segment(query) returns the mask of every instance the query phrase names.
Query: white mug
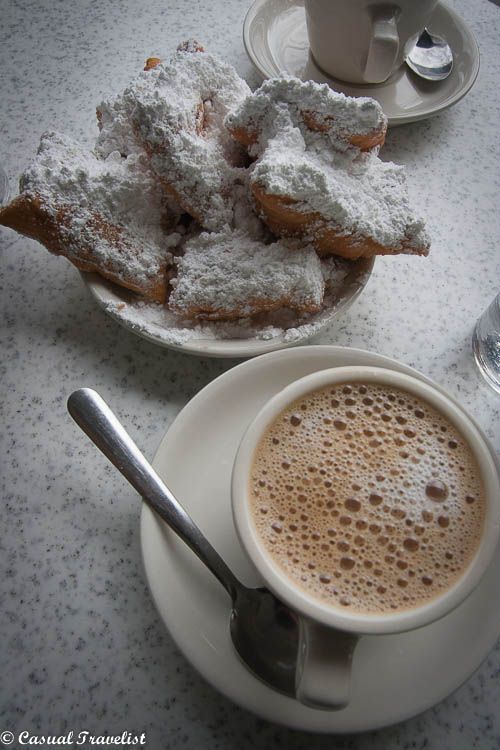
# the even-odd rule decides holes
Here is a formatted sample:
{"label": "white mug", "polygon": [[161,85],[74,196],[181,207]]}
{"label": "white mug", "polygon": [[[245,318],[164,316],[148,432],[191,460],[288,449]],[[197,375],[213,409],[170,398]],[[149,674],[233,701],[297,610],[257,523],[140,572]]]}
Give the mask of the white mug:
{"label": "white mug", "polygon": [[[487,444],[470,418],[456,404],[430,385],[408,375],[382,368],[363,366],[350,366],[316,372],[292,383],[266,403],[247,430],[240,444],[233,467],[232,484],[232,507],[236,529],[243,548],[270,590],[299,616],[299,647],[296,680],[296,695],[300,702],[317,708],[338,709],[347,706],[350,697],[351,660],[360,636],[399,633],[419,628],[443,617],[460,604],[475,588],[491,562],[500,536],[500,481],[497,466]],[[269,555],[256,529],[249,501],[251,472],[256,448],[263,434],[276,417],[292,403],[309,392],[328,386],[353,381],[389,385],[413,394],[427,402],[457,428],[470,448],[476,460],[484,487],[485,517],[482,536],[476,554],[455,583],[441,594],[414,608],[387,613],[361,613],[348,611],[314,597],[287,577]]]}
{"label": "white mug", "polygon": [[379,2],[372,0],[305,0],[307,27],[311,52],[317,63],[327,74],[344,81],[359,84],[384,82],[402,63],[405,56],[427,24],[438,0],[397,0],[393,2]]}

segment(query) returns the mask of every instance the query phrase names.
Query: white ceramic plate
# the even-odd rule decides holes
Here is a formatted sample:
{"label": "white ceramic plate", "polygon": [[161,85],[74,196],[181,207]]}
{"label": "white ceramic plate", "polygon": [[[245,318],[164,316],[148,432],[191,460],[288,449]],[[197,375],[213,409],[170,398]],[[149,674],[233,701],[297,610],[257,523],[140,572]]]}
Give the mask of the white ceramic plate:
{"label": "white ceramic plate", "polygon": [[[222,587],[186,546],[144,504],[141,519],[141,542],[146,574],[155,604],[169,631],[184,655],[214,687],[237,703],[264,718],[297,729],[333,733],[366,731],[406,719],[438,703],[469,677],[494,646],[500,629],[500,599],[498,595],[498,573],[500,566],[500,546],[492,566],[472,595],[457,609],[438,622],[407,634],[362,638],[354,657],[352,702],[339,712],[317,711],[272,691],[249,673],[234,652],[228,630],[230,601]],[[330,367],[361,364],[388,367],[429,380],[401,363],[373,353],[330,346],[308,346],[269,354],[236,366],[208,385],[183,409],[162,440],[153,465],[228,564],[246,585],[261,585],[261,581],[243,553],[236,536],[230,506],[230,476],[237,447],[245,429],[264,403],[290,382],[312,372]]]}
{"label": "white ceramic plate", "polygon": [[322,311],[308,318],[306,323],[285,331],[266,331],[271,327],[263,323],[259,336],[249,335],[247,328],[235,325],[231,332],[224,324],[224,338],[218,333],[216,324],[199,325],[194,334],[176,323],[174,316],[162,306],[140,301],[137,296],[95,274],[80,273],[94,299],[103,310],[130,331],[161,346],[196,355],[215,357],[251,357],[272,351],[300,344],[315,336],[350,306],[365,287],[373,269],[375,258],[355,261],[335,295],[326,293]]}
{"label": "white ceramic plate", "polygon": [[421,80],[404,65],[383,84],[364,86],[344,83],[328,76],[319,69],[310,55],[303,0],[256,0],[248,11],[244,24],[243,35],[245,46],[249,57],[264,77],[271,77],[283,72],[294,75],[302,79],[328,83],[333,89],[351,96],[369,96],[378,100],[388,118],[390,126],[416,121],[437,114],[460,100],[471,89],[479,70],[479,52],[477,42],[465,23],[452,9],[443,4],[438,4],[428,25],[430,31],[446,38],[453,52],[454,64],[452,72],[448,78],[438,83]]}

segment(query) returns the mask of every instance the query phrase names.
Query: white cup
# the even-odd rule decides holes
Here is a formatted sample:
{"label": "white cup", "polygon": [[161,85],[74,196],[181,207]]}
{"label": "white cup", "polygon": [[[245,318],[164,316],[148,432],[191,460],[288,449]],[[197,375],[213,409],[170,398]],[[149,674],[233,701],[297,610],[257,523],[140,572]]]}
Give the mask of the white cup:
{"label": "white cup", "polygon": [[[500,534],[500,481],[496,464],[487,444],[472,421],[456,404],[430,385],[405,374],[381,368],[364,366],[350,366],[316,372],[292,383],[265,404],[247,430],[240,444],[233,468],[232,483],[232,507],[236,529],[243,548],[270,590],[300,616],[300,640],[296,681],[296,696],[302,703],[315,707],[338,709],[346,706],[350,698],[351,663],[354,650],[360,636],[399,633],[419,628],[445,616],[462,602],[475,588],[491,562]],[[256,448],[263,434],[277,416],[295,400],[312,391],[328,386],[353,381],[384,384],[404,390],[426,401],[456,427],[470,448],[477,462],[483,484],[486,505],[483,532],[476,554],[457,581],[448,589],[420,606],[391,613],[363,613],[351,612],[314,597],[284,574],[266,550],[254,523],[249,499],[251,472]]]}
{"label": "white cup", "polygon": [[405,56],[427,24],[438,0],[397,0],[393,2],[379,2],[372,0],[305,0],[307,27],[311,52],[317,63],[327,74],[344,81],[361,84],[383,83],[402,63]]}

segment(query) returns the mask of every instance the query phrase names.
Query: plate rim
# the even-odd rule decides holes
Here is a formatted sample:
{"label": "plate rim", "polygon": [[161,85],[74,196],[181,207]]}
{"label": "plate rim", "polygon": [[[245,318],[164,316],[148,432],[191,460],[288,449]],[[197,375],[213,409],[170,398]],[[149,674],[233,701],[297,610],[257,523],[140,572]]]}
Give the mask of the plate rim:
{"label": "plate rim", "polygon": [[341,298],[336,306],[320,311],[317,315],[325,314],[325,319],[315,330],[296,339],[285,340],[284,332],[270,339],[245,338],[237,339],[212,339],[192,338],[183,343],[169,342],[141,328],[123,318],[117,309],[110,308],[99,289],[112,293],[122,288],[96,273],[79,271],[81,277],[92,298],[101,310],[131,333],[163,348],[175,350],[187,354],[217,358],[246,358],[259,356],[284,349],[302,345],[319,334],[342,314],[346,312],[366,288],[372,276],[376,261],[376,255],[369,258],[361,258],[365,263],[362,283],[357,284],[349,298]]}

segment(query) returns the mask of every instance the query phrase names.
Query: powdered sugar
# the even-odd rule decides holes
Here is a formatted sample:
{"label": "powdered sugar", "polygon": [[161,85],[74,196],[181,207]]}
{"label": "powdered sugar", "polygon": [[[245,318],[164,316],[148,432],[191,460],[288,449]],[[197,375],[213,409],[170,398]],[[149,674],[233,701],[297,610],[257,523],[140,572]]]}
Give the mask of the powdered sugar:
{"label": "powdered sugar", "polygon": [[303,313],[318,311],[321,305],[324,291],[324,280],[319,258],[312,247],[287,246],[282,242],[275,242],[267,245],[251,239],[244,232],[227,230],[219,233],[203,233],[185,243],[183,256],[175,259],[177,267],[177,277],[172,282],[173,289],[169,302],[170,307],[180,315],[190,318],[200,317],[217,319],[246,317],[284,307]]}
{"label": "powdered sugar", "polygon": [[245,130],[255,142],[251,147],[252,155],[258,155],[266,146],[268,140],[276,135],[282,128],[283,117],[301,130],[303,138],[307,141],[316,139],[319,128],[322,139],[337,150],[345,150],[351,147],[348,139],[353,135],[364,135],[376,132],[385,132],[387,121],[378,102],[370,98],[364,97],[353,98],[333,91],[327,84],[319,84],[312,81],[303,81],[295,77],[283,75],[265,81],[257,91],[250,95],[234,113],[227,116],[226,123],[231,130]]}
{"label": "powdered sugar", "polygon": [[[166,306],[148,303],[123,290],[106,298],[106,309],[125,324],[149,338],[179,346],[191,340],[248,339],[289,343],[314,335],[365,282],[362,265],[334,258],[322,261],[308,242],[277,241],[257,215],[250,188],[259,183],[268,193],[292,197],[299,210],[325,214],[351,234],[369,231],[394,245],[395,236],[387,231],[408,232],[406,187],[401,168],[382,164],[375,153],[366,155],[350,138],[374,133],[383,140],[386,122],[378,104],[369,99],[355,100],[335,94],[325,86],[286,77],[266,83],[253,95],[231,66],[206,53],[197,45],[187,45],[166,64],[154,62],[121,95],[98,106],[100,131],[95,154],[87,152],[67,137],[52,133],[43,138],[38,157],[22,179],[22,190],[41,199],[57,225],[60,208],[65,208],[63,227],[68,258],[87,271],[85,263],[77,263],[78,252],[91,250],[99,273],[121,284],[120,273],[139,279],[138,285],[122,284],[153,299],[166,298],[168,266],[176,268],[177,276],[170,272],[171,294]],[[250,151],[259,158],[250,168],[242,147],[232,139],[224,123],[246,124],[256,136]],[[161,277],[165,295],[148,295],[147,280]],[[168,193],[198,222],[184,216],[179,224],[180,209],[169,205]],[[394,207],[406,223],[394,229]],[[421,227],[417,223],[414,234],[418,238]],[[119,272],[110,276],[108,266]]]}
{"label": "powdered sugar", "polygon": [[179,237],[173,230],[180,216],[172,208],[158,182],[152,175],[143,156],[136,154],[123,159],[118,152],[114,152],[105,160],[98,159],[69,137],[55,132],[43,134],[36,158],[21,177],[20,186],[24,194],[40,201],[46,215],[51,215],[65,234],[68,258],[79,258],[83,248],[91,248],[93,260],[144,283],[165,271],[170,249],[177,244]]}
{"label": "powdered sugar", "polygon": [[190,321],[182,320],[165,306],[143,301],[126,291],[100,281],[96,283],[89,277],[90,286],[96,298],[109,314],[140,335],[166,346],[178,346],[187,350],[210,353],[217,349],[217,342],[227,342],[227,353],[243,353],[240,348],[231,349],[232,343],[248,341],[253,354],[264,351],[256,342],[262,342],[263,346],[272,345],[299,343],[319,333],[350,301],[366,284],[371,268],[371,262],[365,260],[350,262],[336,257],[320,261],[326,284],[325,294],[320,312],[312,314],[300,315],[288,309],[282,309],[252,318],[243,318],[233,321]]}
{"label": "powdered sugar", "polygon": [[376,154],[359,155],[355,160],[350,154],[324,147],[321,138],[307,145],[300,130],[290,123],[273,138],[268,141],[266,149],[254,168],[251,180],[263,187],[266,193],[287,196],[300,203],[294,209],[306,212],[316,211],[338,228],[339,234],[354,235],[353,242],[357,237],[360,244],[366,236],[386,248],[401,249],[403,241],[416,248],[425,247],[428,243],[423,221],[414,217],[409,201],[404,167],[381,161]]}
{"label": "powdered sugar", "polygon": [[267,243],[272,242],[275,238],[267,227],[258,216],[253,204],[251,197],[249,185],[249,174],[239,176],[241,177],[235,182],[232,195],[233,199],[233,215],[231,225],[234,228],[246,234],[251,239]]}
{"label": "powdered sugar", "polygon": [[246,158],[242,149],[232,138],[222,123],[227,114],[239,105],[250,92],[249,87],[237,74],[232,66],[207,53],[182,51],[176,53],[171,61],[141,73],[121,95],[99,105],[98,110],[102,129],[97,144],[99,154],[108,154],[109,150],[118,148],[123,154],[143,147],[151,155],[151,167],[170,189],[184,209],[193,215],[206,229],[217,230],[232,221],[232,187]]}
{"label": "powdered sugar", "polygon": [[[250,153],[257,158],[249,182],[257,187],[256,195],[280,196],[287,204],[286,214],[274,207],[271,217],[262,204],[263,217],[276,232],[298,234],[306,241],[316,242],[318,230],[323,234],[331,229],[331,239],[325,239],[316,247],[323,252],[340,252],[338,237],[349,238],[344,253],[353,257],[364,252],[374,253],[373,244],[379,245],[379,252],[414,252],[425,254],[429,244],[422,220],[414,216],[409,204],[404,168],[390,163],[383,163],[378,157],[378,147],[383,142],[387,121],[378,103],[365,97],[353,98],[334,92],[326,85],[287,76],[267,80],[227,118],[226,122],[234,137],[247,145]],[[294,222],[293,214],[305,213],[314,218]]]}
{"label": "powdered sugar", "polygon": [[122,93],[99,103],[96,110],[99,127],[100,131],[94,149],[95,153],[100,157],[105,158],[116,151],[125,156],[136,152],[143,153],[144,149],[137,141],[131,125],[131,110],[134,103]]}

